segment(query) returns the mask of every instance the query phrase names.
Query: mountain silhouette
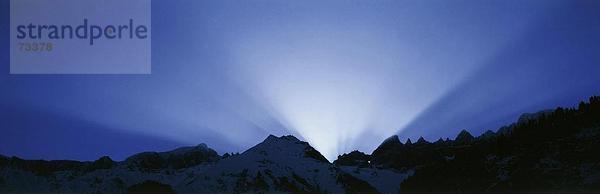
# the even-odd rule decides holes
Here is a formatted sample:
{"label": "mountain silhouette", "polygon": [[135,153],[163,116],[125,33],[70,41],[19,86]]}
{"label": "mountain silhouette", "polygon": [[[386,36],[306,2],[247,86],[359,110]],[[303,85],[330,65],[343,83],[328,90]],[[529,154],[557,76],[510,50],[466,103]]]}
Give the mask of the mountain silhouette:
{"label": "mountain silhouette", "polygon": [[185,147],[165,152],[145,152],[134,155],[121,162],[115,162],[108,157],[104,157],[92,162],[64,161],[25,160],[14,157],[0,157],[0,193],[117,193],[137,193],[152,190],[172,191],[176,193],[249,193],[276,192],[313,193],[379,193],[379,191],[366,181],[358,178],[331,163],[315,149],[306,142],[301,141],[293,136],[278,137],[270,135],[262,142],[240,154],[221,156],[204,144],[193,147]]}
{"label": "mountain silhouette", "polygon": [[263,141],[241,153],[220,155],[205,144],[189,147],[183,147],[165,152],[144,152],[133,155],[122,161],[114,161],[106,155],[94,161],[46,160],[26,160],[15,157],[0,156],[0,193],[508,193],[596,193],[600,191],[600,109],[600,97],[593,96],[586,102],[582,102],[575,108],[560,108],[522,115],[516,122],[500,128],[496,132],[489,130],[479,136],[475,137],[466,130],[462,130],[453,140],[441,138],[434,142],[430,142],[421,137],[414,143],[409,139],[403,144],[397,134],[387,138],[370,155],[356,150],[339,156],[335,161],[330,162],[308,143],[302,141],[291,135],[278,137],[270,135]]}
{"label": "mountain silhouette", "polygon": [[371,156],[372,160],[371,164],[380,168],[407,169],[415,169],[415,173],[400,184],[400,193],[505,193],[509,192],[528,193],[598,193],[600,189],[600,155],[598,151],[600,147],[600,97],[594,96],[587,102],[581,102],[577,108],[558,108],[531,114],[523,114],[517,122],[500,128],[498,132],[488,131],[475,138],[466,130],[461,131],[454,140],[439,140],[433,144],[413,144],[413,146],[404,146],[397,140],[397,136],[392,136],[374,151]]}

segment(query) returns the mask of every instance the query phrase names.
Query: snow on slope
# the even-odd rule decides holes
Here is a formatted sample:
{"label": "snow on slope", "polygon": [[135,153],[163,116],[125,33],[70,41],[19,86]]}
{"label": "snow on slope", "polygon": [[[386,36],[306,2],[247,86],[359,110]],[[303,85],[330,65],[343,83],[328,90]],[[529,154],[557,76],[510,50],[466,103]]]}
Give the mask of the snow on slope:
{"label": "snow on slope", "polygon": [[135,184],[150,180],[170,185],[176,193],[280,193],[300,192],[307,193],[347,193],[351,192],[368,193],[376,193],[374,186],[382,193],[395,193],[397,186],[390,179],[402,180],[407,175],[393,171],[377,169],[360,169],[358,173],[338,167],[329,162],[317,151],[307,143],[299,140],[292,136],[284,136],[280,137],[270,136],[262,142],[242,153],[219,159],[215,159],[215,151],[203,145],[166,152],[146,152],[135,155],[122,162],[113,162],[109,159],[103,162],[115,165],[104,169],[86,170],[92,162],[80,162],[81,168],[75,166],[71,169],[51,171],[45,174],[34,174],[38,171],[28,170],[22,166],[33,165],[29,163],[16,165],[20,160],[13,160],[5,158],[0,163],[0,193],[22,192],[49,193],[122,193]]}

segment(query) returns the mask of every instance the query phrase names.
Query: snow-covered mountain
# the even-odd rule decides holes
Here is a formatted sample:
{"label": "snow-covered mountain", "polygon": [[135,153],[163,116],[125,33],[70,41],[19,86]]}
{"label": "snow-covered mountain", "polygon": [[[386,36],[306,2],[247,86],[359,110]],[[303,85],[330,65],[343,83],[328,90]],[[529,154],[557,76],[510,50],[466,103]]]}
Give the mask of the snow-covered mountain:
{"label": "snow-covered mountain", "polygon": [[589,103],[581,102],[577,108],[558,108],[550,112],[530,114],[507,126],[475,137],[464,129],[452,140],[445,138],[430,143],[421,137],[414,143],[409,139],[403,144],[396,134],[386,140],[370,154],[354,151],[339,156],[332,164],[309,144],[291,136],[276,137],[271,135],[262,142],[240,154],[221,156],[204,144],[192,147],[185,147],[166,152],[145,152],[134,155],[121,162],[116,162],[105,156],[92,162],[27,160],[0,156],[0,193],[387,193],[588,193],[600,193],[600,155],[598,151],[600,144],[600,97],[591,97]]}
{"label": "snow-covered mountain", "polygon": [[162,188],[164,192],[187,193],[350,193],[396,193],[400,182],[409,175],[393,170],[379,169],[366,166],[342,166],[332,164],[308,143],[291,136],[276,137],[271,135],[262,142],[240,154],[221,156],[204,144],[194,147],[185,147],[166,152],[145,152],[134,155],[121,162],[115,162],[105,156],[94,162],[60,161],[35,161],[4,157],[0,158],[0,193],[126,193],[137,189],[155,191]]}

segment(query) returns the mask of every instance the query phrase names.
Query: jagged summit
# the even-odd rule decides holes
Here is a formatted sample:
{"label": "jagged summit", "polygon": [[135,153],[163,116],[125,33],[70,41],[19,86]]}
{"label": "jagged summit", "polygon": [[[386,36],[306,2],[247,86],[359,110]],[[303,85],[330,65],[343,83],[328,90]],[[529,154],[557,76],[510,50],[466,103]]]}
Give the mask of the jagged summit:
{"label": "jagged summit", "polygon": [[412,142],[410,138],[408,138],[405,144],[406,145],[412,145]]}
{"label": "jagged summit", "polygon": [[403,146],[402,142],[400,141],[398,136],[397,135],[393,135],[384,140],[376,149],[377,150],[386,149],[394,147]]}
{"label": "jagged summit", "polygon": [[169,188],[178,193],[382,193],[463,192],[467,191],[472,193],[521,191],[536,190],[553,192],[586,191],[597,192],[600,183],[597,150],[600,145],[600,97],[592,97],[589,103],[580,103],[579,109],[559,108],[544,116],[522,123],[514,123],[502,128],[498,132],[488,131],[475,138],[467,130],[462,130],[455,139],[441,138],[434,143],[421,144],[428,141],[421,137],[414,144],[409,138],[404,145],[396,135],[387,138],[371,155],[357,151],[343,154],[332,164],[306,142],[290,135],[278,137],[271,135],[244,153],[222,157],[204,144],[176,149],[164,152],[145,152],[134,155],[121,162],[115,162],[109,157],[102,157],[95,161],[41,160],[28,160],[0,155],[0,193],[73,193],[126,193],[132,188],[147,185]]}
{"label": "jagged summit", "polygon": [[300,140],[294,136],[292,135],[285,135],[278,137],[274,135],[270,135],[266,138],[260,143],[255,146],[255,147],[260,146],[267,146],[265,145],[274,146],[289,146],[286,144],[292,145],[292,146],[297,144],[301,146],[302,147],[306,147],[306,146],[310,147],[310,145],[306,142]]}
{"label": "jagged summit", "polygon": [[[222,179],[225,185],[233,185],[238,190],[230,190],[224,193],[234,193],[240,190],[244,193],[253,193],[266,190],[266,193],[278,193],[282,191],[301,193],[344,193],[345,190],[353,190],[352,186],[357,182],[373,190],[375,189],[367,183],[357,179],[347,174],[332,164],[322,155],[308,143],[300,140],[292,135],[287,135],[278,137],[274,135],[270,135],[261,142],[240,154],[222,159],[221,161],[212,166],[196,171],[201,175],[211,177],[217,177],[217,179],[210,179],[217,185],[221,184],[219,179]],[[197,193],[198,189],[204,189],[206,180],[203,178],[191,180],[196,187],[190,187],[189,193]]]}
{"label": "jagged summit", "polygon": [[[262,142],[264,143],[277,142],[281,141],[296,142],[294,143],[298,142],[302,143],[303,141],[300,140],[295,137],[296,136],[290,135],[286,135],[279,137],[276,136],[271,134]],[[306,143],[305,141],[304,143]]]}
{"label": "jagged summit", "polygon": [[399,139],[398,135],[393,135],[389,137],[382,142],[382,145],[387,144],[402,144]]}
{"label": "jagged summit", "polygon": [[438,140],[433,143],[439,145],[445,143],[444,139],[440,138]]}
{"label": "jagged summit", "polygon": [[470,142],[475,138],[469,132],[463,129],[457,136],[455,139],[455,142],[460,143],[465,143]]}
{"label": "jagged summit", "polygon": [[427,144],[430,142],[426,141],[422,136],[420,137],[419,138],[416,143],[417,144]]}
{"label": "jagged summit", "polygon": [[369,166],[370,156],[364,153],[357,150],[354,150],[354,151],[340,155],[338,157],[334,162],[335,165],[356,166]]}
{"label": "jagged summit", "polygon": [[382,142],[371,154],[372,155],[379,156],[386,155],[387,153],[391,151],[400,149],[404,147],[404,144],[400,141],[398,136],[397,135],[393,135]]}
{"label": "jagged summit", "polygon": [[286,135],[279,137],[273,135],[269,135],[264,141],[247,150],[243,154],[253,155],[274,156],[281,158],[299,158],[306,157],[315,159],[322,162],[329,162],[322,154],[312,147],[309,143],[299,140],[295,136],[291,135]]}

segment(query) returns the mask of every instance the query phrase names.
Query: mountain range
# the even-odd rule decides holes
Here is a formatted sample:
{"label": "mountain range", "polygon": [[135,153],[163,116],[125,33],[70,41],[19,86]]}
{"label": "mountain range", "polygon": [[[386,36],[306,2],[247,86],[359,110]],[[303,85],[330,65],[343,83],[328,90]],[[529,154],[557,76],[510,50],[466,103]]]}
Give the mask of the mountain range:
{"label": "mountain range", "polygon": [[371,154],[355,151],[338,156],[337,160],[330,162],[314,148],[293,136],[268,136],[265,140],[242,153],[221,155],[203,143],[192,147],[184,147],[165,152],[145,152],[133,155],[122,161],[113,161],[110,157],[104,156],[94,161],[46,160],[26,160],[15,157],[0,156],[0,193],[596,193],[600,191],[600,97],[594,96],[587,102],[581,102],[577,108],[558,108],[521,116],[518,121],[494,131],[488,131],[479,136],[475,137],[466,130],[461,131],[454,139],[441,139],[431,142],[421,138],[414,142],[409,139],[404,143],[395,135],[385,140]]}

